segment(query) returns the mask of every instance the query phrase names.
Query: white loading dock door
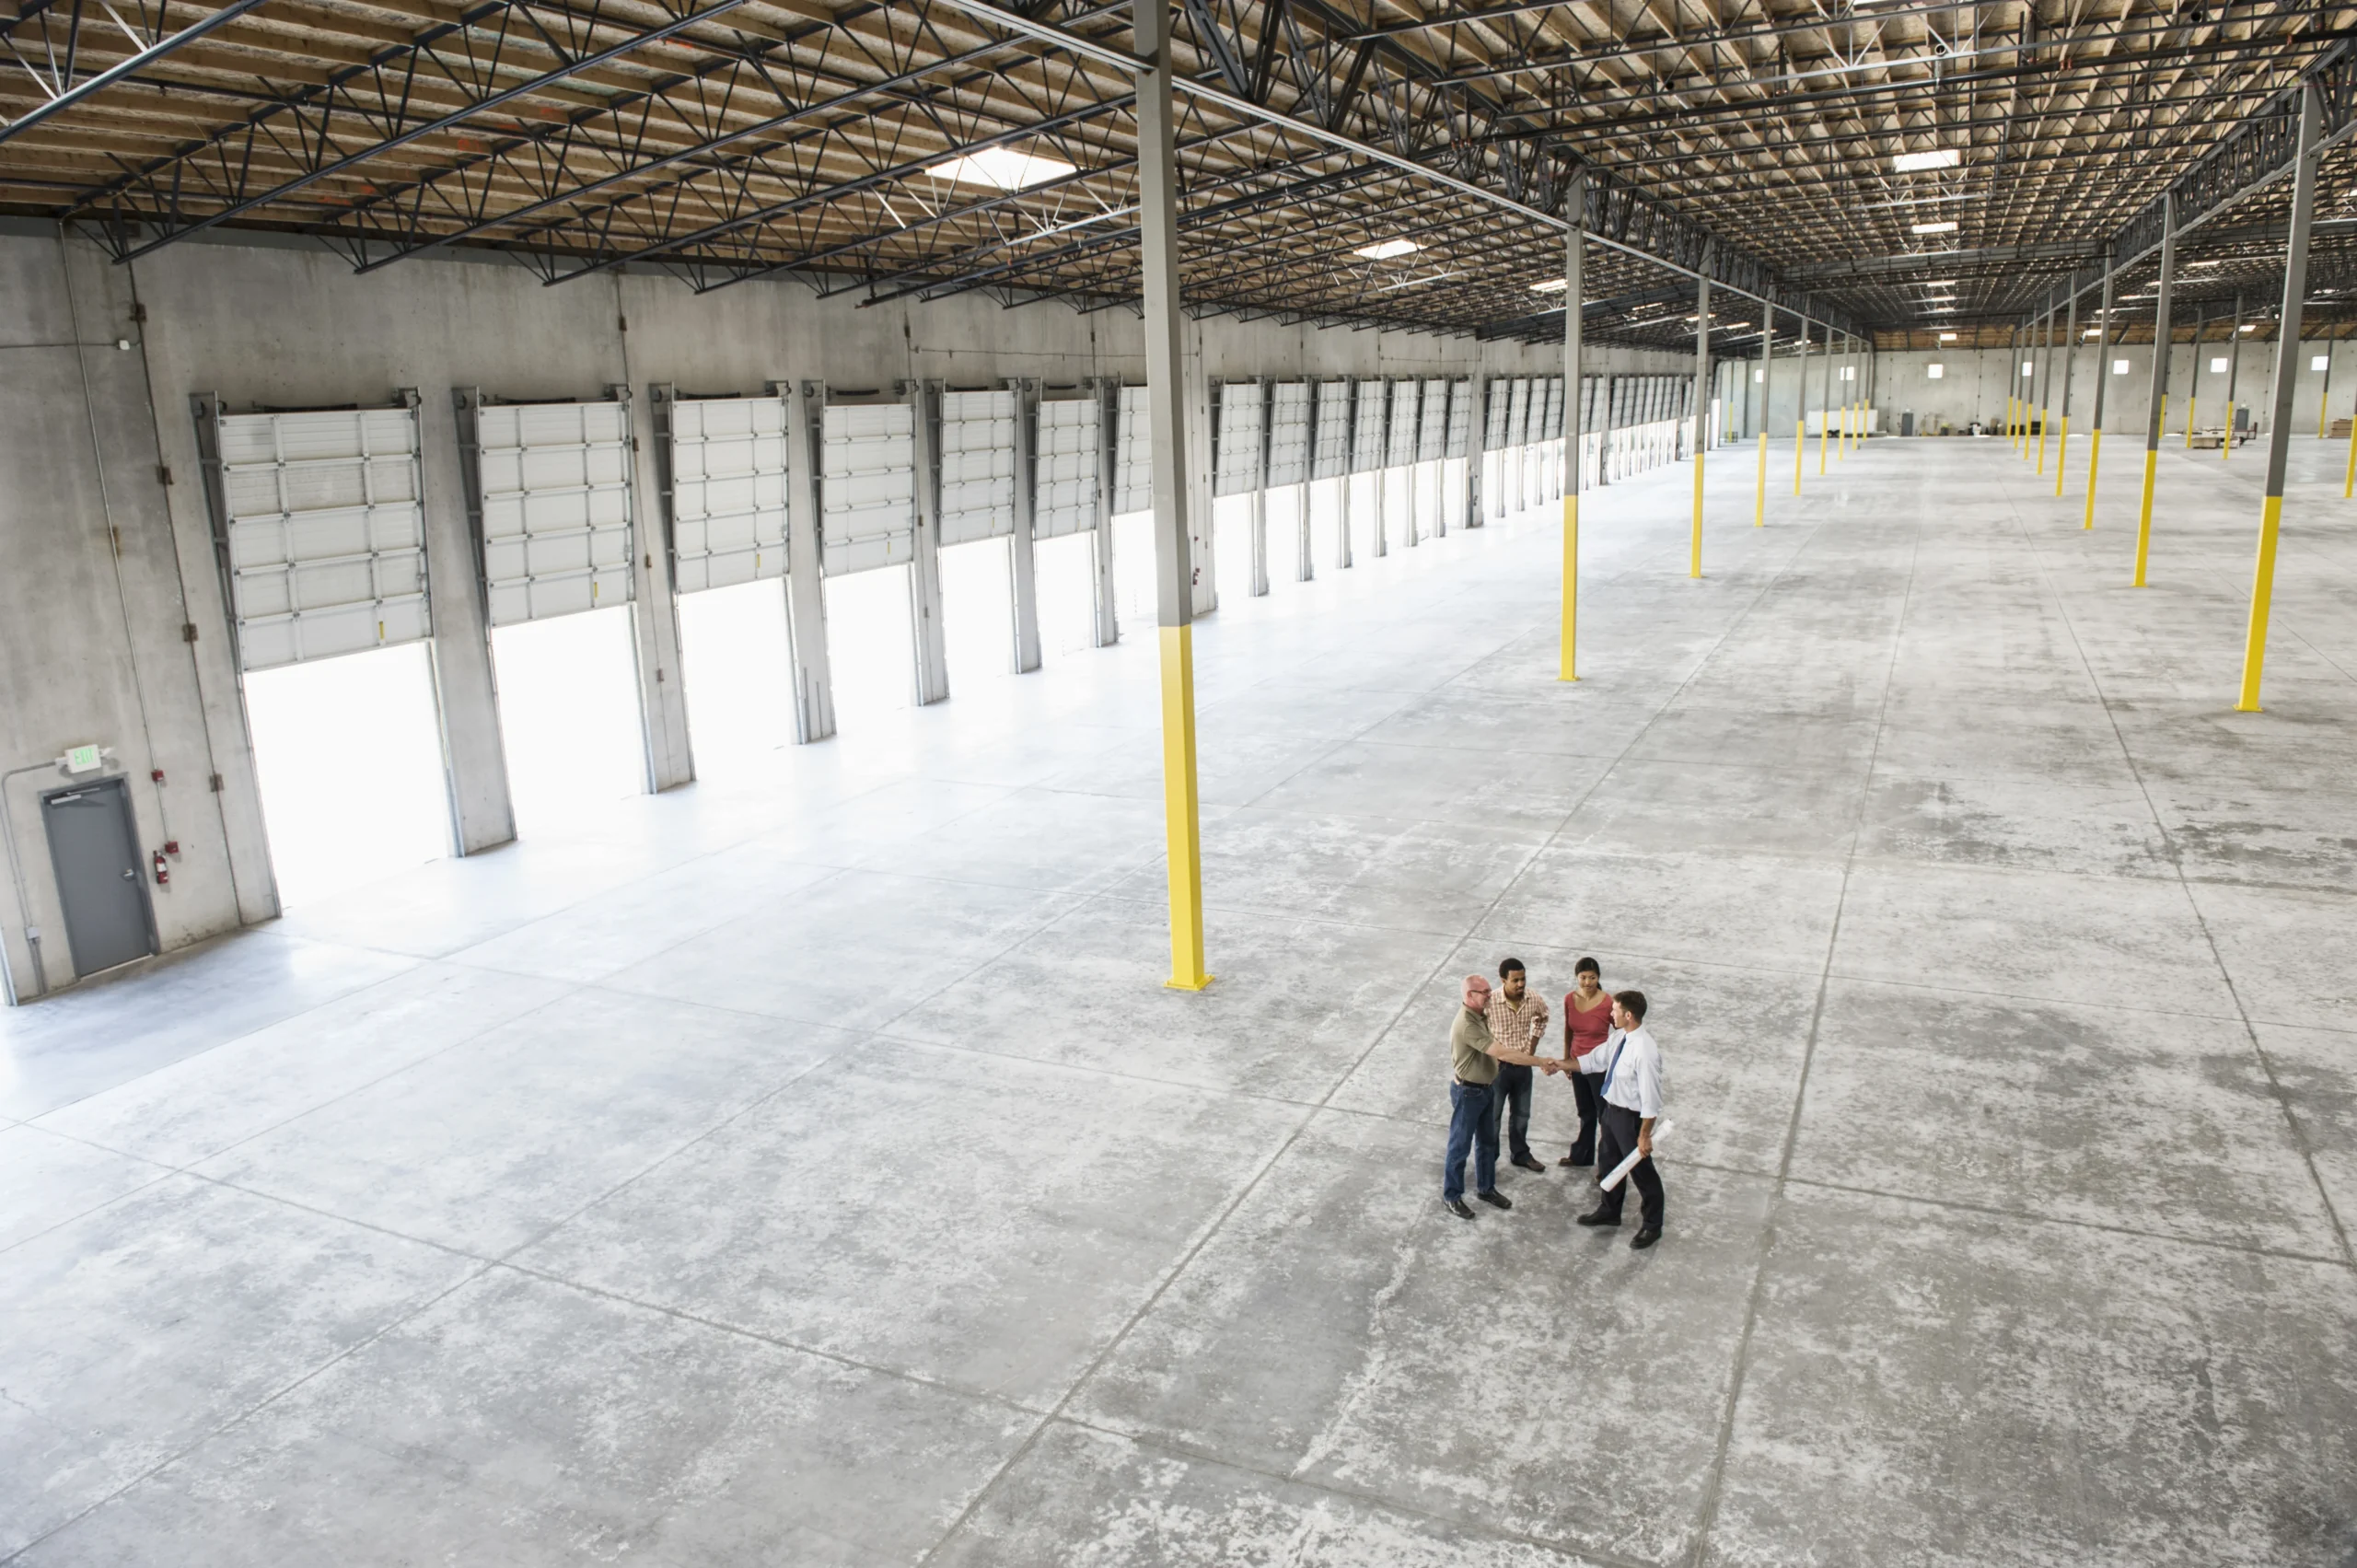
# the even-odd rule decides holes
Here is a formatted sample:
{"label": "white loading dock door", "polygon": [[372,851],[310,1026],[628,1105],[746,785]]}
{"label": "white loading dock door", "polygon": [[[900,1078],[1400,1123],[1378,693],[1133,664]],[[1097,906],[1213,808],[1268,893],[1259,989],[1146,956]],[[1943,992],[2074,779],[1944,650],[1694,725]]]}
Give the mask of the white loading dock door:
{"label": "white loading dock door", "polygon": [[1213,495],[1219,497],[1248,494],[1261,487],[1260,464],[1264,389],[1259,382],[1233,381],[1220,385]]}
{"label": "white loading dock door", "polygon": [[1400,379],[1392,384],[1386,466],[1396,468],[1411,466],[1416,459],[1416,447],[1421,420],[1421,382]]}
{"label": "white loading dock door", "polygon": [[231,602],[240,668],[250,671],[425,639],[431,635],[415,412],[396,408],[221,416],[217,422]]}
{"label": "white loading dock door", "polygon": [[1012,536],[1015,531],[1015,476],[1018,416],[1017,395],[1014,390],[945,392],[940,429],[941,494],[940,543],[945,547],[990,538]]}
{"label": "white loading dock door", "polygon": [[913,409],[906,401],[867,404],[829,404],[822,412],[822,575],[834,576],[912,562],[915,543],[915,459]]}
{"label": "white loading dock door", "polygon": [[1342,477],[1351,471],[1352,402],[1349,383],[1339,378],[1318,382],[1313,478],[1323,480]]}
{"label": "white loading dock door", "polygon": [[1042,400],[1038,406],[1035,475],[1034,539],[1043,540],[1092,531],[1097,526],[1100,501],[1101,403],[1095,398]]}
{"label": "white loading dock door", "polygon": [[476,412],[484,577],[490,624],[494,627],[570,614],[630,601],[633,595],[629,408],[620,401],[550,404],[490,404]]}
{"label": "white loading dock door", "polygon": [[1449,384],[1444,379],[1426,379],[1421,383],[1419,424],[1416,439],[1415,460],[1421,462],[1440,460],[1446,458],[1450,412]]}
{"label": "white loading dock door", "polygon": [[1527,377],[1517,377],[1513,384],[1508,422],[1507,443],[1510,447],[1523,447],[1531,441],[1533,381]]}
{"label": "white loading dock door", "polygon": [[1512,393],[1512,382],[1503,379],[1489,382],[1482,446],[1485,451],[1502,449],[1509,444],[1507,433]]}
{"label": "white loading dock door", "polygon": [[669,406],[674,575],[677,591],[687,593],[785,576],[787,566],[789,447],[784,398],[769,395],[761,398],[677,400]]}
{"label": "white loading dock door", "polygon": [[1153,505],[1150,439],[1148,434],[1148,388],[1123,386],[1119,390],[1114,508],[1117,515],[1150,511]]}
{"label": "white loading dock door", "polygon": [[1353,436],[1351,472],[1373,471],[1384,466],[1387,415],[1386,383],[1380,379],[1361,379],[1357,384],[1355,418]]}
{"label": "white loading dock door", "polygon": [[1539,438],[1548,441],[1558,439],[1562,436],[1562,395],[1563,382],[1561,377],[1548,378],[1546,383],[1547,390]]}
{"label": "white loading dock door", "polygon": [[1309,478],[1311,387],[1307,382],[1276,383],[1271,389],[1270,412],[1269,470],[1265,477],[1265,485],[1271,489],[1303,483]]}
{"label": "white loading dock door", "polygon": [[1448,403],[1447,436],[1445,456],[1453,459],[1463,459],[1470,456],[1470,441],[1474,412],[1474,384],[1470,378],[1455,381]]}

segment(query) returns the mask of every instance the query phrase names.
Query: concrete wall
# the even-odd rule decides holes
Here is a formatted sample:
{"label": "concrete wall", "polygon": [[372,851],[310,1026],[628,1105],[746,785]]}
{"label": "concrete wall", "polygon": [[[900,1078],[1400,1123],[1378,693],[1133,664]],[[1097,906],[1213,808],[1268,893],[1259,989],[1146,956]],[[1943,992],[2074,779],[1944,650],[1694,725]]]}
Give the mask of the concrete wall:
{"label": "concrete wall", "polygon": [[[2021,363],[2035,364],[2043,381],[2046,356],[2035,351],[1982,350],[1963,353],[1891,352],[1877,355],[1875,396],[1886,431],[1895,431],[1902,411],[1946,420],[1961,432],[1972,419],[1990,424],[2003,421],[2010,388],[2008,373]],[[2221,337],[2198,344],[2180,341],[2171,349],[2167,427],[2182,436],[2189,389],[2198,399],[2194,412],[2200,427],[2215,427],[2223,422],[2229,376],[2210,369],[2214,359],[2240,360],[2235,375],[2237,403],[2253,409],[2253,425],[2263,430],[2267,423],[2264,406],[2276,345],[2247,340],[2233,349]],[[2096,375],[2105,380],[2104,426],[2107,433],[2144,432],[2150,405],[2152,344],[2114,345],[2100,354],[2090,342],[2075,355],[2068,415],[2073,432],[2092,427]],[[2321,393],[2329,390],[2333,417],[2346,417],[2357,394],[2357,344],[2309,342],[2298,347],[2293,431],[2315,434]],[[2057,351],[2053,389],[2044,395],[2058,424],[2063,416],[2061,354]],[[2329,389],[2325,373],[2311,369],[2313,359],[2330,349]],[[2113,374],[2112,366],[2124,359],[2130,366],[2125,374]],[[1935,381],[1927,367],[1941,364],[1944,374]]]}
{"label": "concrete wall", "polygon": [[[311,242],[236,235],[180,244],[127,267],[113,264],[79,235],[21,222],[0,225],[0,769],[35,768],[4,783],[18,872],[0,892],[0,958],[17,999],[70,982],[72,971],[35,803],[60,776],[39,766],[75,743],[105,742],[132,784],[143,850],[179,842],[170,887],[150,889],[165,949],[276,914],[278,904],[203,488],[191,397],[217,392],[229,411],[388,401],[400,388],[418,389],[435,635],[433,649],[460,853],[505,842],[514,834],[489,648],[478,605],[451,391],[467,388],[506,398],[597,398],[611,384],[631,388],[642,417],[650,383],[673,382],[682,393],[748,392],[785,378],[880,390],[918,377],[973,387],[1021,376],[1058,384],[1144,374],[1142,325],[1133,312],[1039,304],[1006,309],[979,296],[861,308],[853,299],[822,300],[801,283],[767,279],[698,297],[666,274],[607,274],[552,288],[500,257],[459,254],[415,261],[363,277]],[[1400,332],[1323,329],[1211,318],[1187,325],[1190,381],[1256,375],[1545,375],[1560,370],[1561,348]],[[691,776],[668,566],[659,552],[641,551],[637,621],[652,785],[661,788]],[[1590,371],[1681,370],[1683,356],[1610,350],[1588,354]],[[653,519],[652,463],[642,459],[639,517]]]}

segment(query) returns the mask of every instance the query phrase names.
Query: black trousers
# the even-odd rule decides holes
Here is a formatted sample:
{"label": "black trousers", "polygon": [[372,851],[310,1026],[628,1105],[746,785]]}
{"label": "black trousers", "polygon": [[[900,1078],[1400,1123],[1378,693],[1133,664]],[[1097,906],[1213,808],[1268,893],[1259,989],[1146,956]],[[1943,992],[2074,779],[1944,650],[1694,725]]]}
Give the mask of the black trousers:
{"label": "black trousers", "polygon": [[[1639,1161],[1621,1184],[1600,1195],[1599,1212],[1617,1225],[1628,1187],[1634,1184],[1640,1193],[1642,1226],[1655,1230],[1662,1228],[1665,1211],[1664,1188],[1652,1158]],[[1636,1111],[1608,1103],[1601,1106],[1601,1124],[1596,1161],[1599,1175],[1607,1174],[1635,1150],[1641,1119]]]}
{"label": "black trousers", "polygon": [[1534,1069],[1515,1063],[1500,1063],[1489,1115],[1490,1141],[1495,1145],[1501,1109],[1505,1112],[1509,1158],[1516,1161],[1532,1159],[1527,1139],[1531,1110]]}
{"label": "black trousers", "polygon": [[1572,1140],[1572,1163],[1576,1166],[1596,1164],[1596,1109],[1604,1104],[1604,1097],[1596,1091],[1604,1086],[1604,1075],[1599,1073],[1571,1072],[1562,1074],[1572,1080],[1572,1103],[1580,1109],[1580,1135]]}

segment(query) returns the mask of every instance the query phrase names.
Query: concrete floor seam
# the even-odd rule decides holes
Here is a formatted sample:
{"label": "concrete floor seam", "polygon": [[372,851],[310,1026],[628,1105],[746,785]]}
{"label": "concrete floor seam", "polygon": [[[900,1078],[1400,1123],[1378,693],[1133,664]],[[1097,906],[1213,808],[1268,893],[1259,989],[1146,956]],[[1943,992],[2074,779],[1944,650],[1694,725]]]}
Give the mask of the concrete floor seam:
{"label": "concrete floor seam", "polygon": [[[1748,1367],[1750,1348],[1765,1293],[1769,1262],[1773,1253],[1819,1038],[1855,862],[1855,850],[1864,826],[1864,803],[1862,798],[1852,830],[1849,856],[1845,858],[1783,1138],[1756,1252],[1754,1273],[1736,1348],[1715,1445],[1688,1561],[1689,1568],[1701,1568],[1707,1557],[1717,1518],[1725,1467]],[[1914,532],[1907,581],[1894,621],[1877,711],[1875,737],[1868,760],[1869,773],[1879,755],[1906,626],[1908,603],[1911,599],[1922,540],[1920,519]]]}
{"label": "concrete floor seam", "polygon": [[[2178,886],[2219,976],[2235,1003],[2243,1031],[2308,1176],[2316,1196],[2333,1228],[2345,1260],[2357,1266],[2357,1248],[2352,1248],[2348,1225],[2331,1199],[2330,1191],[2317,1167],[2312,1144],[2284,1089],[2277,1067],[2263,1044],[2210,923],[2191,885],[2179,874]],[[2165,844],[2169,863],[2181,870],[2182,859],[2175,836],[2165,822],[2107,696],[2103,705],[2119,751],[2143,796],[2154,828]],[[2100,693],[2101,682],[2081,640],[2074,617],[2055,586],[2027,524],[2016,512],[2016,522],[2084,671]]]}

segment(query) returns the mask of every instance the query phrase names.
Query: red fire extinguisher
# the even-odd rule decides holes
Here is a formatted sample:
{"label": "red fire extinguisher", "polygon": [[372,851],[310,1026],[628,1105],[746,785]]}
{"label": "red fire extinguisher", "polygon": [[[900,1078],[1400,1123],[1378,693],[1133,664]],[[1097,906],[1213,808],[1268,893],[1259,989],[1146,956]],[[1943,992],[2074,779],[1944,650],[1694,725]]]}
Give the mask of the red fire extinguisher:
{"label": "red fire extinguisher", "polygon": [[163,850],[157,850],[152,855],[155,882],[159,886],[169,885],[169,872]]}

